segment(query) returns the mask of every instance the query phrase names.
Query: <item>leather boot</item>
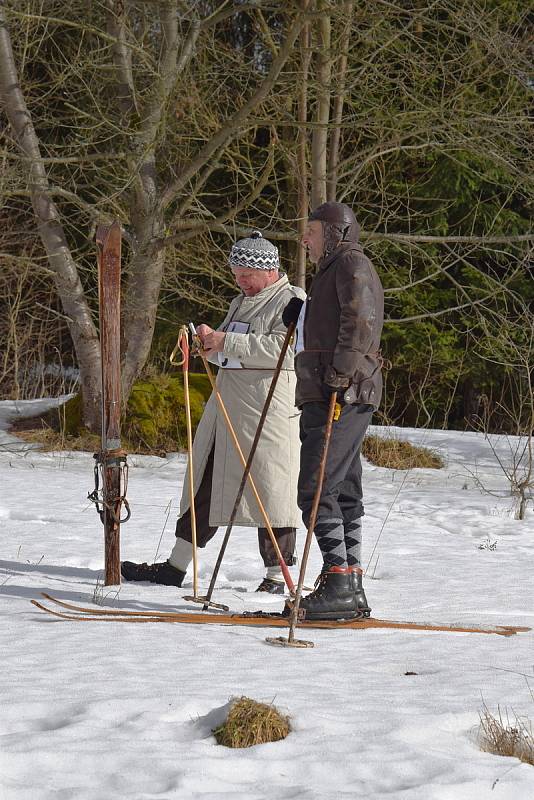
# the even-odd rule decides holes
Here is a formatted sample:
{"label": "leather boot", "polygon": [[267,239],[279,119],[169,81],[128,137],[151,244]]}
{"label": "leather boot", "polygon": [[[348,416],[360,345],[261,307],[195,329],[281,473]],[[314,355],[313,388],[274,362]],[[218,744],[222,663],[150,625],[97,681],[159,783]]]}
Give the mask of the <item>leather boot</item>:
{"label": "leather boot", "polygon": [[353,589],[356,599],[357,611],[365,617],[370,617],[371,609],[367,603],[367,599],[362,584],[362,573],[360,568],[352,568],[352,577]]}
{"label": "leather boot", "polygon": [[127,561],[121,562],[121,574],[124,579],[128,581],[142,581],[160,584],[170,586],[181,587],[186,573],[170,565],[167,561],[151,564],[144,563],[140,564]]}
{"label": "leather boot", "polygon": [[305,620],[328,620],[351,619],[358,617],[356,597],[354,592],[352,572],[347,568],[333,566],[321,572],[317,580],[315,590],[301,600],[300,609],[305,610]]}
{"label": "leather boot", "polygon": [[265,577],[255,591],[258,592],[265,592],[278,595],[282,594],[283,595],[285,591],[285,585],[283,582],[275,580]]}

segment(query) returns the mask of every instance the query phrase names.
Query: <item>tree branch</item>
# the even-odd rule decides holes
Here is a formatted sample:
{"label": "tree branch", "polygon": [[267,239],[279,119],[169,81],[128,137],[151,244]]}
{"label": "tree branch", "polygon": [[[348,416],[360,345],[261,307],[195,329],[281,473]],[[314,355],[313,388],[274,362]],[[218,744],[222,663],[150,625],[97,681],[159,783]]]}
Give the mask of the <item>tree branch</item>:
{"label": "tree branch", "polygon": [[164,189],[160,203],[160,209],[165,209],[190,180],[208,161],[217,150],[231,139],[243,124],[252,111],[264,100],[275,83],[283,67],[289,56],[295,41],[306,19],[303,15],[297,15],[290,28],[276,58],[274,58],[268,74],[260,86],[248,101],[225,122],[218,131],[202,148],[198,154],[183,171],[180,176]]}
{"label": "tree branch", "polygon": [[[210,221],[210,225],[214,224],[219,226],[223,226],[232,219],[255,202],[268,183],[274,164],[274,157],[275,151],[274,142],[271,145],[267,162],[259,179],[250,194],[243,197],[236,206],[231,209],[224,214]],[[177,234],[168,236],[158,242],[157,251],[184,240],[184,235]],[[206,220],[198,220],[192,228],[189,220],[188,220],[183,222],[184,227],[187,226],[187,234],[197,235],[202,231],[206,230]],[[175,227],[181,227],[180,221]],[[188,235],[186,238],[193,238]],[[248,230],[250,233],[250,225]]]}

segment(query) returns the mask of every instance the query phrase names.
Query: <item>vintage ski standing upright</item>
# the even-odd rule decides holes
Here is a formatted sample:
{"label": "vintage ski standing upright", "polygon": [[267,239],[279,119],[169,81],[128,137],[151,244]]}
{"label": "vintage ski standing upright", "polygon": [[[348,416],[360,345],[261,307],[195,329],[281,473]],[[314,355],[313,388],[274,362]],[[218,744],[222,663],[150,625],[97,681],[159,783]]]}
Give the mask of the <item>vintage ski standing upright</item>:
{"label": "vintage ski standing upright", "polygon": [[[96,234],[98,265],[100,335],[102,379],[101,408],[101,450],[95,456],[95,490],[89,496],[95,503],[104,527],[105,549],[105,585],[120,584],[120,523],[129,519],[130,511],[126,498],[127,478],[126,453],[121,449],[120,429],[121,399],[120,336],[121,227],[116,220],[111,226],[98,226]],[[121,513],[123,505],[126,513],[122,520]],[[100,477],[103,491],[99,494]]]}

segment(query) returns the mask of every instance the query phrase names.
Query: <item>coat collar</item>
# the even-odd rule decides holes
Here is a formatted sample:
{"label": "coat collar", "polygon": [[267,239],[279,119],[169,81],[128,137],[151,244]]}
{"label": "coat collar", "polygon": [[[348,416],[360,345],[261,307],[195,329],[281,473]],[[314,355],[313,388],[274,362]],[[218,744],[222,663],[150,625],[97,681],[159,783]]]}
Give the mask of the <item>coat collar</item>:
{"label": "coat collar", "polygon": [[326,271],[335,260],[341,255],[350,251],[356,251],[363,254],[363,250],[360,244],[356,242],[341,242],[338,246],[327,258],[320,260],[317,266],[316,274]]}

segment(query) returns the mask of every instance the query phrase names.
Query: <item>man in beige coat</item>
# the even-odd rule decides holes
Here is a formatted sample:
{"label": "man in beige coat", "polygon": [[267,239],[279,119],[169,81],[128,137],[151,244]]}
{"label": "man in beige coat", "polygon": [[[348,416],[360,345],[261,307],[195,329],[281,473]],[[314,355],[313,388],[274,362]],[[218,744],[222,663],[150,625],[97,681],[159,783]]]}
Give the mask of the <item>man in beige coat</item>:
{"label": "man in beige coat", "polygon": [[[241,293],[231,302],[227,315],[218,330],[200,324],[197,330],[211,361],[219,366],[217,386],[237,434],[243,453],[248,456],[286,333],[281,313],[292,297],[304,297],[304,291],[290,285],[287,276],[279,273],[278,249],[255,230],[251,236],[234,244],[229,257],[229,264]],[[298,411],[294,407],[295,384],[293,353],[290,347],[283,364],[252,466],[251,473],[284,559],[288,565],[294,564],[296,528],[301,522],[296,500],[299,458]],[[219,527],[229,521],[243,473],[243,467],[238,457],[215,398],[212,393],[196,432],[193,448],[194,484],[198,547],[204,547]],[[181,586],[192,557],[188,481],[186,477],[176,529],[176,543],[167,561],[150,565],[122,562],[121,571],[125,579]],[[267,572],[257,591],[283,593],[284,587],[280,568],[256,501],[247,485],[238,509],[235,525],[257,527],[260,552]]]}

